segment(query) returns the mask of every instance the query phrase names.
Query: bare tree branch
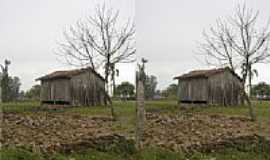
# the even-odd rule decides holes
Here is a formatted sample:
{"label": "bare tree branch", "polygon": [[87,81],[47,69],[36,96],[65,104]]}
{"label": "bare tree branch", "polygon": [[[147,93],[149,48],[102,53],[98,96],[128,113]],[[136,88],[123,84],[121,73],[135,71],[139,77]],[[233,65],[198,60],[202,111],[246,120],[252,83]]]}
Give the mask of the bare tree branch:
{"label": "bare tree branch", "polygon": [[135,51],[136,53],[134,36],[135,36],[135,25],[128,20],[124,25],[120,25],[118,22],[120,12],[118,10],[108,9],[105,4],[96,7],[95,14],[89,16],[86,20],[82,21],[78,21],[76,25],[69,28],[69,30],[63,33],[65,40],[65,42],[58,44],[60,45],[59,54],[65,57],[65,59],[69,64],[79,66],[77,65],[89,66],[96,70],[97,65],[103,66],[105,75],[106,82],[108,83],[108,77],[111,76],[112,71],[110,69],[110,65],[114,65],[118,63],[130,63],[135,61]]}
{"label": "bare tree branch", "polygon": [[[258,28],[256,24],[259,15],[259,11],[254,11],[251,9],[247,8],[245,4],[243,5],[239,5],[236,9],[235,15],[226,19],[218,20],[215,28],[211,27],[207,33],[203,31],[204,41],[203,43],[199,44],[200,48],[200,52],[207,56],[207,63],[212,63],[221,66],[227,65],[233,70],[235,71],[239,69],[241,70],[243,82],[243,97],[247,97],[245,91],[245,85],[248,80],[249,89],[251,89],[251,85],[252,77],[254,69],[254,65],[258,63],[270,63],[270,54],[269,49],[270,37],[269,20],[263,28]],[[251,102],[247,99],[248,105]],[[254,117],[254,112],[250,114]],[[254,109],[250,109],[251,113]]]}

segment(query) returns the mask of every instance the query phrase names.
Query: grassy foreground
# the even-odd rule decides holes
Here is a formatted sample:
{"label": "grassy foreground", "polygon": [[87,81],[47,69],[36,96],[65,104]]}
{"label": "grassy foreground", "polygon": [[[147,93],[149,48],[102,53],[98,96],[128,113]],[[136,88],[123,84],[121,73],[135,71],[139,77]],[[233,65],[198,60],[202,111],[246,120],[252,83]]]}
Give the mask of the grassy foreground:
{"label": "grassy foreground", "polygon": [[[192,155],[184,155],[180,153],[175,153],[154,148],[147,148],[140,152],[132,155],[119,154],[111,152],[101,152],[93,150],[90,150],[78,153],[74,153],[66,155],[62,154],[56,154],[49,157],[45,157],[41,155],[30,152],[26,150],[18,149],[3,149],[0,151],[1,155],[1,160],[48,160],[46,159],[55,160],[109,160],[107,159],[114,160],[270,160],[269,149],[269,144],[267,148],[262,149],[258,149],[251,151],[241,151],[233,149],[227,149],[223,151],[216,153],[205,154],[201,153],[196,153]],[[263,147],[261,146],[257,146],[258,148]]]}
{"label": "grassy foreground", "polygon": [[[25,149],[19,148],[2,148],[0,151],[0,160],[43,160],[47,159],[56,160],[105,160],[109,159],[114,160],[188,160],[242,160],[270,160],[270,146],[269,142],[264,144],[259,144],[256,146],[242,146],[234,148],[227,148],[222,151],[211,153],[196,153],[192,155],[188,155],[162,150],[158,148],[146,148],[140,152],[129,154],[112,152],[114,151],[103,152],[95,150],[90,150],[68,154],[58,153],[54,155],[46,156],[31,152]],[[135,120],[135,102],[114,102],[115,109],[119,120],[116,122],[115,126],[123,130],[131,130],[134,128]],[[185,112],[207,114],[212,113],[217,114],[248,116],[248,109],[243,106],[233,107],[192,107]],[[258,119],[257,123],[266,126],[266,130],[257,132],[270,137],[270,102],[254,102],[255,109]],[[19,102],[15,103],[1,104],[0,109],[5,112],[19,113],[32,114],[40,109],[38,102]],[[70,108],[62,110],[50,111],[42,110],[42,112],[52,112],[56,114],[61,113],[74,113],[94,115],[110,115],[110,109],[102,106],[98,106],[96,107],[82,107]],[[157,112],[161,114],[164,112],[169,112],[177,114],[179,111],[175,101],[151,101],[146,103],[146,111]]]}

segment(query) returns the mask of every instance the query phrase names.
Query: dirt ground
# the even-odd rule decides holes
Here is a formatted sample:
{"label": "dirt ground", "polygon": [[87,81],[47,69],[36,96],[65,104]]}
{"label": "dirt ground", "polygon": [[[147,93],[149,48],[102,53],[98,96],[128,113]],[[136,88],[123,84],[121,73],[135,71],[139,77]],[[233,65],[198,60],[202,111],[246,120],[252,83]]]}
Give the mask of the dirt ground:
{"label": "dirt ground", "polygon": [[46,152],[51,152],[60,150],[63,146],[69,143],[75,143],[83,141],[89,141],[92,139],[97,139],[104,136],[113,135],[114,133],[111,126],[112,122],[111,118],[107,117],[96,117],[83,116],[76,114],[63,114],[47,113],[19,114],[5,113],[3,119],[3,138],[5,139],[0,139],[4,146],[28,146],[37,151]]}
{"label": "dirt ground", "polygon": [[208,146],[229,143],[234,143],[234,141],[248,137],[253,140],[257,138],[256,132],[259,126],[253,123],[248,119],[244,117],[230,116],[218,114],[192,114],[188,113],[183,115],[168,114],[164,115],[154,114],[148,114],[147,117],[148,121],[147,124],[147,128],[145,133],[145,145],[154,145],[167,149],[165,148],[175,151],[188,151],[194,149],[203,149],[203,147]]}
{"label": "dirt ground", "polygon": [[[27,147],[36,152],[43,152],[47,153],[63,151],[64,152],[89,147],[101,149],[105,149],[112,144],[119,143],[126,144],[133,143],[134,131],[130,131],[131,135],[127,136],[121,129],[115,127],[117,122],[112,121],[111,117],[105,116],[95,116],[66,113],[52,113],[38,112],[36,113],[5,113],[3,116],[1,144],[5,146]],[[180,114],[182,115],[172,114],[146,113],[147,120],[145,125],[144,144],[148,146],[156,146],[175,151],[184,151],[196,148],[201,148],[205,146],[220,144],[229,143],[237,139],[245,137],[249,137],[256,140],[256,130],[261,127],[251,122],[246,117],[241,117],[213,114]]]}

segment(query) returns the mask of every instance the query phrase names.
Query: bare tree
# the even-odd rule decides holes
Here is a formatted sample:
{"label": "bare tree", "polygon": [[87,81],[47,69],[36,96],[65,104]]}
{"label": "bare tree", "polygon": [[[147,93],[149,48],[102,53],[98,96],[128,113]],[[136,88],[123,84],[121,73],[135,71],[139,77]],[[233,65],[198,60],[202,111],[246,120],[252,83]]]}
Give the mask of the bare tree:
{"label": "bare tree", "polygon": [[143,148],[142,142],[142,138],[144,130],[145,113],[144,106],[144,88],[146,76],[145,71],[145,63],[147,63],[147,59],[146,61],[143,57],[142,61],[142,65],[138,64],[138,68],[139,70],[140,71],[136,72],[136,94],[137,98],[136,109],[136,137],[135,139],[137,151]]}
{"label": "bare tree", "polygon": [[[79,66],[88,66],[95,70],[102,69],[104,70],[104,73],[106,85],[106,90],[109,91],[109,82],[112,81],[115,86],[115,79],[117,68],[116,70],[116,65],[120,63],[130,63],[135,61],[134,55],[136,51],[135,46],[135,42],[134,38],[135,34],[135,29],[134,24],[129,21],[125,23],[119,23],[119,12],[120,11],[106,8],[105,3],[101,6],[97,6],[94,14],[88,17],[84,20],[78,21],[75,26],[71,26],[69,30],[64,32],[65,43],[60,43],[60,55],[63,55],[68,63],[72,65]],[[109,98],[107,93],[107,98]]]}
{"label": "bare tree", "polygon": [[231,45],[228,40],[227,33],[229,29],[228,27],[222,19],[220,19],[216,21],[216,27],[210,27],[209,32],[203,31],[203,36],[205,41],[204,42],[199,44],[199,52],[204,54],[203,55],[207,54],[206,55],[206,60],[207,64],[217,66],[229,66],[234,72],[236,67],[235,61],[237,57],[235,56],[234,51]]}
{"label": "bare tree", "polygon": [[112,73],[112,69],[119,63],[128,63],[136,61],[134,57],[136,51],[135,46],[135,42],[134,38],[135,34],[135,29],[134,24],[129,21],[122,25],[118,23],[119,16],[119,12],[112,9],[107,9],[105,5],[101,6],[97,6],[96,11],[94,15],[90,16],[84,21],[79,21],[75,26],[71,27],[69,31],[64,33],[66,43],[61,43],[61,53],[64,53],[66,59],[70,64],[91,66],[95,70],[96,66],[100,66],[104,67],[105,78],[108,83],[109,77]]}
{"label": "bare tree", "polygon": [[243,80],[247,81],[248,79],[249,91],[251,91],[251,87],[252,73],[254,64],[261,63],[268,63],[270,59],[269,45],[270,35],[269,20],[265,26],[259,29],[256,27],[259,11],[254,12],[252,9],[248,9],[245,5],[241,6],[239,5],[236,11],[236,15],[231,18],[232,23],[235,27],[236,31],[232,32],[227,32],[228,38],[229,41],[237,55],[241,58],[240,64],[242,72]]}
{"label": "bare tree", "polygon": [[231,17],[225,19],[221,19],[217,21],[216,27],[211,27],[209,33],[203,32],[205,42],[200,44],[200,52],[201,52],[207,55],[207,62],[214,65],[221,66],[228,66],[235,72],[239,70],[241,74],[243,82],[242,89],[242,97],[247,101],[250,111],[250,115],[253,120],[257,119],[248,96],[245,91],[245,87],[248,82],[249,96],[251,92],[252,77],[256,74],[257,76],[257,70],[254,69],[254,65],[260,63],[268,63],[270,59],[269,44],[270,37],[269,22],[262,28],[257,27],[257,21],[259,12],[247,8],[246,5],[239,5],[236,9],[236,13]]}

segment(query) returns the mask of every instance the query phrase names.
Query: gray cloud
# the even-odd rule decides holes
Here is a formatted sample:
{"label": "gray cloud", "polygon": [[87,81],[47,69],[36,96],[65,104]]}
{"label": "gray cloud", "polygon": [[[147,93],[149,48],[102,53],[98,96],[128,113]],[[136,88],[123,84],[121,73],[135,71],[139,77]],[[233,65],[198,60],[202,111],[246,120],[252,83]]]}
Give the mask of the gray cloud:
{"label": "gray cloud", "polygon": [[[232,0],[221,1],[213,0],[206,0],[202,1],[194,0],[146,0],[148,1],[140,0],[136,0],[136,14],[137,36],[138,57],[145,57],[150,60],[147,66],[148,73],[156,75],[158,78],[159,83],[158,88],[164,88],[170,83],[175,82],[171,79],[175,76],[194,69],[207,68],[202,57],[200,57],[194,53],[196,49],[198,41],[202,40],[201,34],[203,30],[208,28],[215,23],[216,19],[222,16],[227,16],[231,15],[236,5],[244,1]],[[270,2],[267,0],[254,1],[256,0],[247,0],[247,6],[260,10],[260,18],[266,21],[270,15],[270,11],[267,6],[269,6]],[[266,81],[270,83],[270,77],[269,70],[270,64],[264,65],[263,64],[255,66],[259,71],[259,78],[255,78],[255,82],[262,81]],[[264,24],[262,20],[259,24]]]}
{"label": "gray cloud", "polygon": [[[193,69],[204,68],[208,68],[202,62],[203,60],[195,55],[196,46],[196,42],[202,39],[201,34],[203,30],[214,24],[216,19],[221,16],[226,16],[231,14],[235,5],[242,1],[234,0],[219,1],[215,0],[206,0],[202,1],[194,0],[136,0],[105,0],[113,7],[120,8],[123,18],[136,16],[136,41],[138,57],[145,57],[150,60],[147,66],[147,73],[157,75],[159,82],[159,88],[163,88],[173,81],[173,77]],[[18,1],[12,0],[1,0],[0,3],[0,64],[6,58],[11,59],[12,63],[10,70],[11,74],[21,77],[23,84],[23,89],[28,89],[35,83],[34,79],[49,72],[60,69],[68,69],[71,67],[57,61],[57,57],[52,51],[57,47],[56,41],[60,39],[64,28],[75,23],[78,19],[86,17],[92,11],[95,4],[101,2],[100,0],[72,0],[68,1],[62,0],[22,0]],[[260,9],[260,19],[266,20],[270,15],[269,7],[270,3],[268,0],[247,0],[247,4],[255,9]],[[134,77],[135,63],[128,65],[120,65],[121,70],[118,82],[125,80],[134,81]],[[269,65],[262,64],[255,67],[259,70],[259,78],[255,78],[255,82],[262,81],[266,81],[270,83]]]}
{"label": "gray cloud", "polygon": [[[99,0],[33,0],[0,0],[0,36],[1,34],[0,43],[0,63],[2,63],[6,57],[13,62],[9,69],[12,76],[19,76],[22,80],[22,89],[28,89],[35,83],[34,79],[42,75],[55,70],[72,68],[71,67],[59,62],[53,51],[57,46],[57,40],[61,39],[63,30],[70,25],[73,25],[78,20],[85,17],[90,14],[97,3],[104,2]],[[105,0],[111,7],[120,9],[121,15],[124,19],[134,16],[134,0]],[[122,69],[122,73],[118,81],[126,80],[130,80],[134,79],[134,73],[133,75],[134,68],[131,64],[124,68],[126,69]]]}

